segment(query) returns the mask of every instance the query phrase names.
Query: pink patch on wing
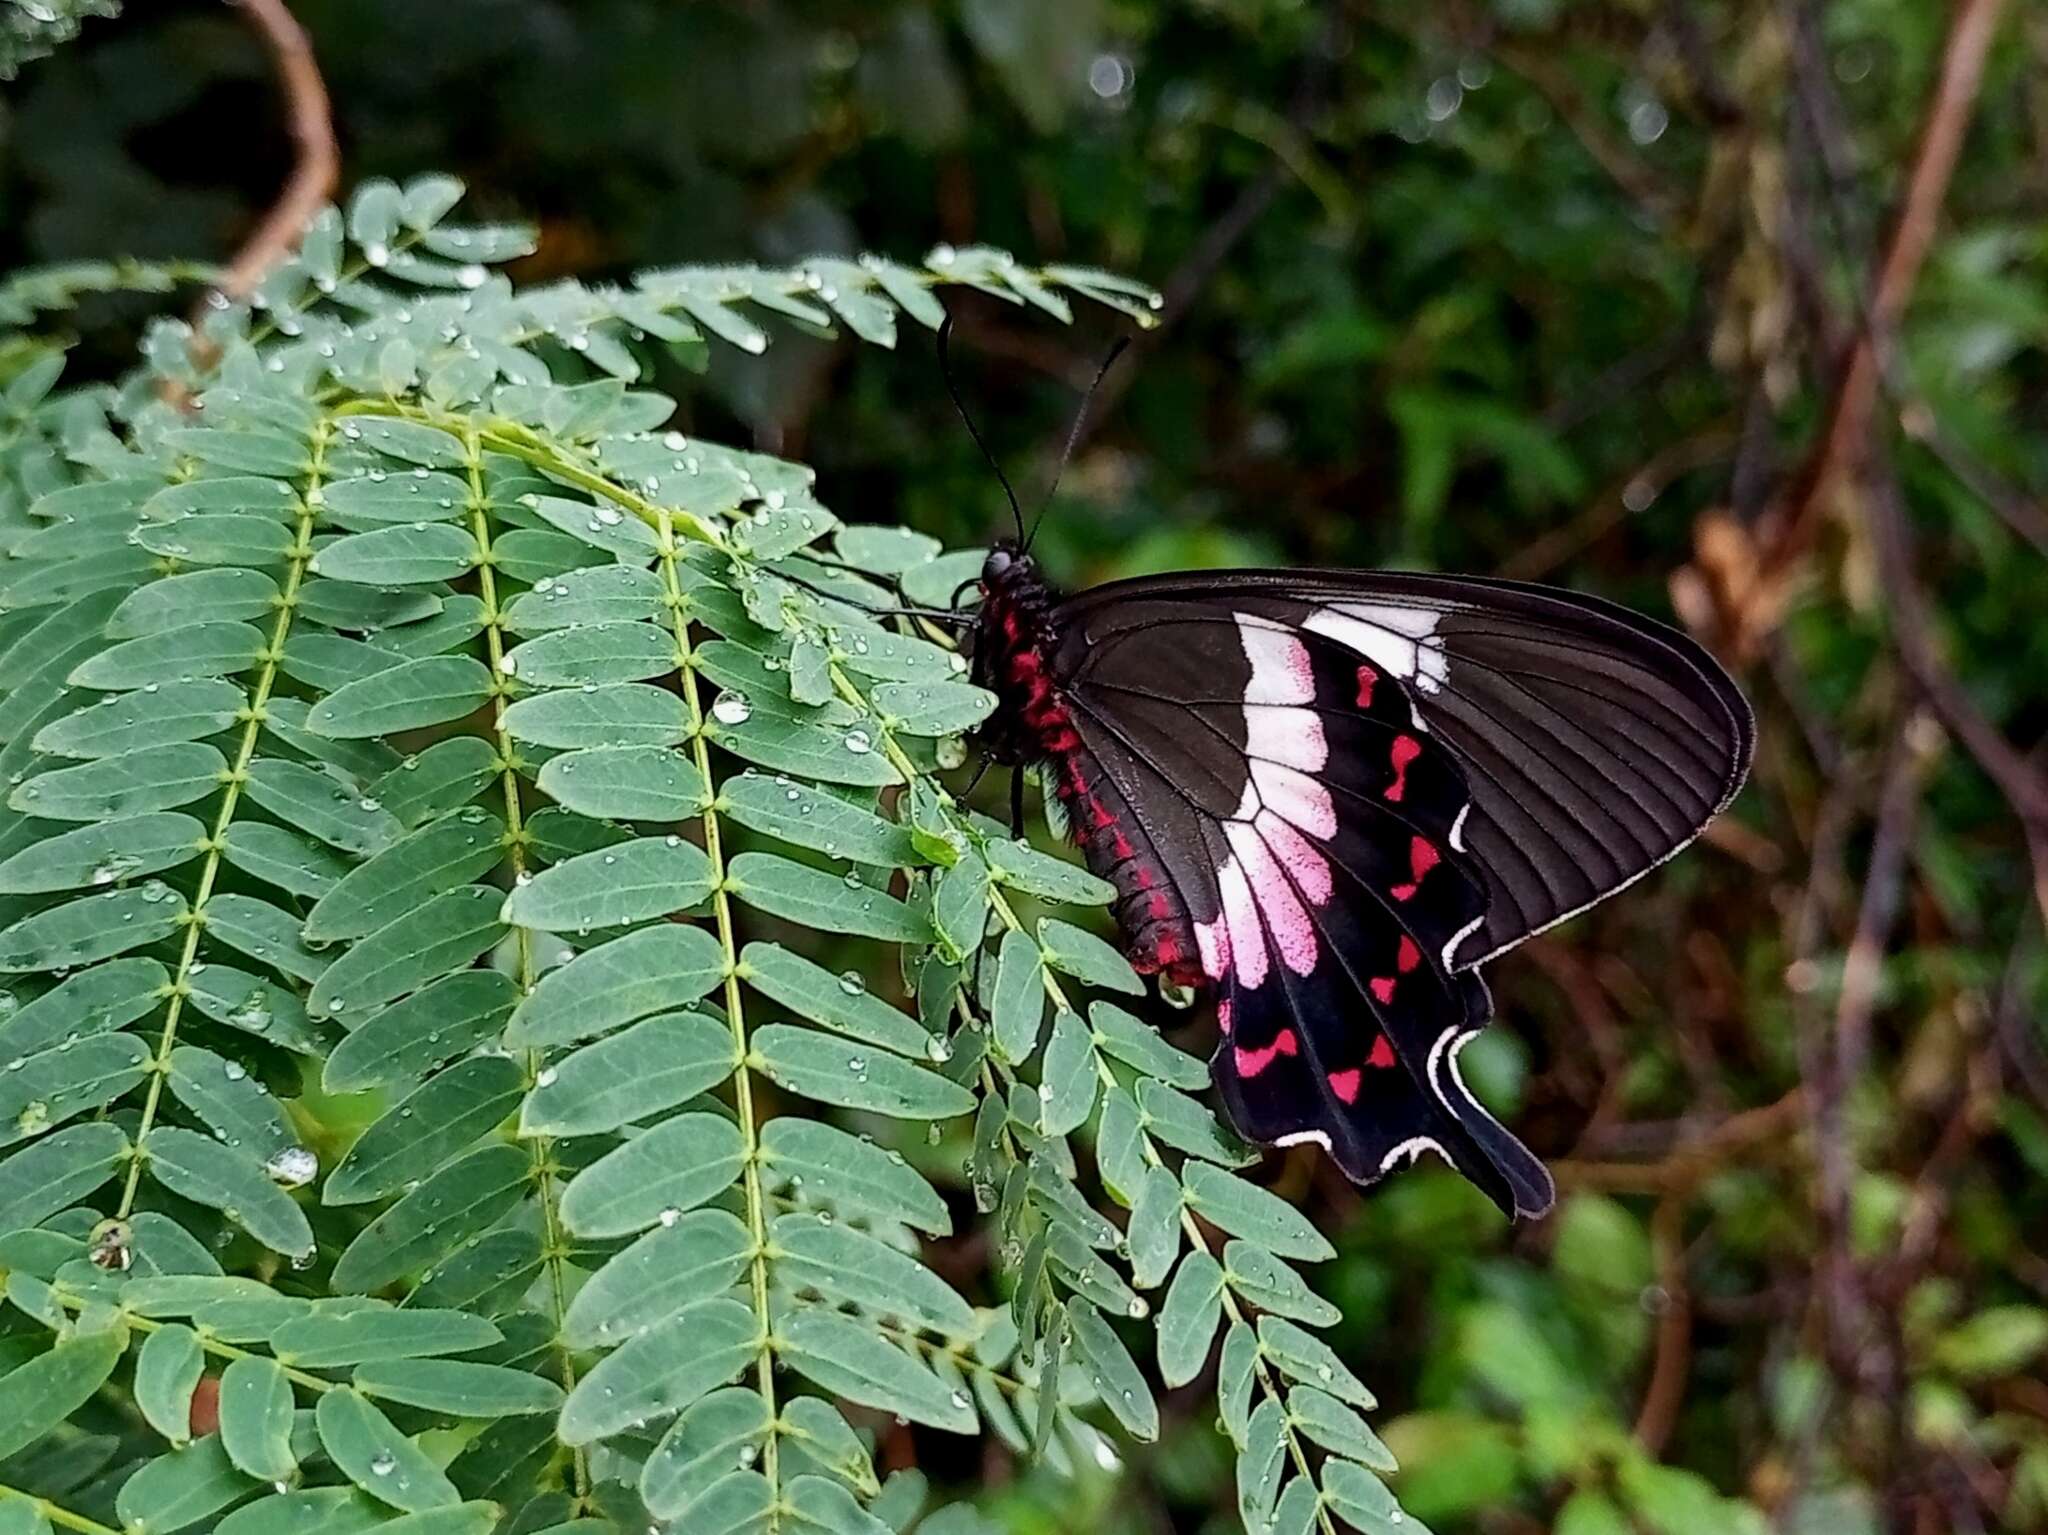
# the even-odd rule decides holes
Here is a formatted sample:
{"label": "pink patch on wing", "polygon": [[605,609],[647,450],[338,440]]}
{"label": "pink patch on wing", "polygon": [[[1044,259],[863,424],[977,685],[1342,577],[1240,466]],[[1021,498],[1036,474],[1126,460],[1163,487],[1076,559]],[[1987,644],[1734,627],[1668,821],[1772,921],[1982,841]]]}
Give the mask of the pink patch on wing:
{"label": "pink patch on wing", "polygon": [[1414,970],[1420,961],[1421,955],[1419,949],[1412,939],[1404,934],[1399,941],[1396,964],[1398,972],[1405,974]]}
{"label": "pink patch on wing", "polygon": [[1372,706],[1374,690],[1379,678],[1379,673],[1370,665],[1360,665],[1357,670],[1358,691],[1356,701],[1358,708],[1368,708]]}
{"label": "pink patch on wing", "polygon": [[1331,868],[1325,856],[1293,826],[1269,810],[1261,809],[1253,819],[1254,830],[1267,844],[1310,903],[1320,907],[1330,900],[1333,884]]}
{"label": "pink patch on wing", "polygon": [[1261,985],[1268,971],[1267,950],[1251,888],[1237,858],[1233,857],[1225,860],[1218,874],[1224,921],[1227,926],[1229,951],[1239,980],[1248,989]]}
{"label": "pink patch on wing", "polygon": [[[1242,868],[1258,910],[1287,968],[1304,977],[1315,969],[1318,947],[1314,926],[1285,871],[1253,827],[1241,821],[1224,822],[1224,830],[1234,854],[1233,865]],[[1233,919],[1233,943],[1238,937]]]}
{"label": "pink patch on wing", "polygon": [[1298,1042],[1292,1030],[1284,1029],[1268,1045],[1255,1049],[1235,1048],[1234,1061],[1240,1074],[1248,1078],[1257,1076],[1271,1065],[1274,1059],[1281,1056],[1292,1057],[1298,1054]]}
{"label": "pink patch on wing", "polygon": [[1218,1002],[1217,1007],[1217,1019],[1219,1030],[1226,1037],[1232,1032],[1232,1004],[1227,998]]}
{"label": "pink patch on wing", "polygon": [[1246,723],[1246,753],[1252,758],[1313,772],[1327,765],[1329,752],[1320,717],[1312,708],[1257,703],[1248,701],[1242,708]]}
{"label": "pink patch on wing", "polygon": [[1212,981],[1221,980],[1230,971],[1232,956],[1229,929],[1225,918],[1219,916],[1217,920],[1209,923],[1196,922],[1193,926],[1203,971]]}
{"label": "pink patch on wing", "polygon": [[[1334,802],[1328,789],[1314,778],[1289,766],[1253,759],[1251,763],[1251,787],[1256,792],[1258,803],[1309,835],[1327,840],[1335,835],[1337,826]],[[1250,812],[1240,812],[1248,820]]]}
{"label": "pink patch on wing", "polygon": [[1404,734],[1396,737],[1391,746],[1391,762],[1394,774],[1393,781],[1384,793],[1384,798],[1391,802],[1399,802],[1404,798],[1408,766],[1422,753],[1421,743],[1413,737]]}
{"label": "pink patch on wing", "polygon": [[1396,1056],[1386,1035],[1382,1034],[1376,1038],[1367,1058],[1367,1065],[1377,1069],[1390,1069],[1397,1064]]}
{"label": "pink patch on wing", "polygon": [[1241,644],[1252,669],[1244,697],[1247,704],[1307,705],[1314,697],[1313,671],[1308,651],[1296,635],[1250,615],[1237,614]]}
{"label": "pink patch on wing", "polygon": [[1333,1094],[1342,1102],[1348,1105],[1357,1101],[1362,1081],[1362,1073],[1358,1068],[1330,1072],[1327,1079]]}
{"label": "pink patch on wing", "polygon": [[1375,977],[1368,983],[1376,1000],[1383,1005],[1391,1003],[1396,989],[1396,980],[1392,977]]}

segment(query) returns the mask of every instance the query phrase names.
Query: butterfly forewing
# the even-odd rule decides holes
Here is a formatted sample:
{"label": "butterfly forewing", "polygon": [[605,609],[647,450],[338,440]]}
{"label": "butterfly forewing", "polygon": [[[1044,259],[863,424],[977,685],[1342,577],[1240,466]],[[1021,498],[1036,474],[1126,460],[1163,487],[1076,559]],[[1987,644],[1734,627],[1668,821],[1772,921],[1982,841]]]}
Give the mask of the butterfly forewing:
{"label": "butterfly forewing", "polygon": [[1061,609],[1062,620],[1096,623],[1131,601],[1204,607],[1227,601],[1330,636],[1408,689],[1422,722],[1457,754],[1474,802],[1461,838],[1477,859],[1491,898],[1483,925],[1462,939],[1450,959],[1459,968],[1474,966],[1623,887],[1682,849],[1733,796],[1746,772],[1754,742],[1751,712],[1735,685],[1704,650],[1677,632],[1609,602],[1551,589],[1484,579],[1376,572],[1230,572],[1154,578],[1095,587]]}

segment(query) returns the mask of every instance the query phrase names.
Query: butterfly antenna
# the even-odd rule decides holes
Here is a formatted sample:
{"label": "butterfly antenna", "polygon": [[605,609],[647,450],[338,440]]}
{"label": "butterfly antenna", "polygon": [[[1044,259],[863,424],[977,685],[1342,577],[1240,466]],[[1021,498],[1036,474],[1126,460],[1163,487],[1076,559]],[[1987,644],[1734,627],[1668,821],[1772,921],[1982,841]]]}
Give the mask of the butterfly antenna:
{"label": "butterfly antenna", "polygon": [[944,383],[955,409],[972,440],[996,476],[1008,500],[1013,515],[1020,547],[1028,542],[1021,506],[1008,478],[983,438],[959,393],[950,364],[949,344],[954,322],[950,312],[942,321],[937,334],[938,357]]}
{"label": "butterfly antenna", "polygon": [[1021,549],[1027,552],[1047,509],[1051,503],[1079,441],[1093,402],[1108,372],[1129,345],[1130,337],[1126,335],[1118,338],[1105,356],[1085,393],[1073,419],[1052,479],[1028,533],[1021,539]]}

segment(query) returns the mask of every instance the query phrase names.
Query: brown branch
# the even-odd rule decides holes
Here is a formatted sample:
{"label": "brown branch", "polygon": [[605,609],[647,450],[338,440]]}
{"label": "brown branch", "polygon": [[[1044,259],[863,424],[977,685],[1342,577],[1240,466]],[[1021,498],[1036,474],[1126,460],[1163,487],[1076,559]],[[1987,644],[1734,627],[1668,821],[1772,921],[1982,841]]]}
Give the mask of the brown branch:
{"label": "brown branch", "polygon": [[1652,1371],[1634,1428],[1634,1437],[1653,1458],[1660,1455],[1673,1430],[1684,1399],[1692,1351],[1692,1306],[1686,1274],[1683,1234],[1683,1200],[1669,1195],[1658,1204],[1651,1220],[1650,1235],[1656,1257],[1661,1298]]}
{"label": "brown branch", "polygon": [[1563,1160],[1550,1164],[1560,1187],[1622,1193],[1687,1194],[1705,1178],[1797,1128],[1805,1113],[1805,1092],[1796,1087],[1771,1104],[1729,1116],[1697,1143],[1680,1148],[1658,1163],[1640,1163]]}
{"label": "brown branch", "polygon": [[242,9],[271,52],[285,100],[289,129],[295,148],[294,168],[276,202],[222,274],[218,290],[233,302],[246,299],[281,260],[288,256],[338,184],[340,159],[327,93],[305,31],[282,0],[232,0]]}
{"label": "brown branch", "polygon": [[[1932,242],[1980,87],[1985,61],[2003,0],[1957,0],[1906,188],[1883,256],[1879,262],[1862,322],[1840,371],[1819,443],[1804,469],[1762,530],[1766,592],[1779,588],[1816,535],[1817,526],[1833,497],[1860,474],[1869,452],[1872,423],[1894,331],[1907,306]],[[1753,603],[1738,626],[1752,643],[1775,622],[1780,602]]]}

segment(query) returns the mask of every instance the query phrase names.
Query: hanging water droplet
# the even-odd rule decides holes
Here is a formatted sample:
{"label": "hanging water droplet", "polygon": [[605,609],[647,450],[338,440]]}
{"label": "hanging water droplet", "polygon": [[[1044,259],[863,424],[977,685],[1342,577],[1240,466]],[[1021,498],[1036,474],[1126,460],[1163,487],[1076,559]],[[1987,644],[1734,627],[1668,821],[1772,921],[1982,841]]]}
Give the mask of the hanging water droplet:
{"label": "hanging water droplet", "polygon": [[838,979],[841,990],[850,996],[862,994],[866,989],[866,982],[859,972],[850,969],[841,973]]}
{"label": "hanging water droplet", "polygon": [[264,1170],[273,1181],[286,1188],[298,1188],[308,1183],[317,1175],[319,1163],[314,1152],[302,1146],[287,1146],[275,1151],[264,1163]]}

